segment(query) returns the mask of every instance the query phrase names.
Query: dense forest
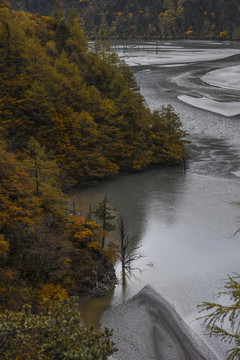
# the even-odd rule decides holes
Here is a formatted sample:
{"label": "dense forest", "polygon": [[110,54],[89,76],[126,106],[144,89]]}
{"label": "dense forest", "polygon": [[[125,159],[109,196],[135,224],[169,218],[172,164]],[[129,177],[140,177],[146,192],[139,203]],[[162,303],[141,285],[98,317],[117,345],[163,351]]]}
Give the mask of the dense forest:
{"label": "dense forest", "polygon": [[[97,270],[96,261],[107,256],[98,244],[101,231],[97,223],[70,214],[68,200],[63,191],[75,185],[85,185],[90,182],[113,176],[121,172],[130,172],[155,164],[178,163],[186,154],[180,120],[169,106],[152,114],[145,105],[130,69],[113,52],[102,49],[98,44],[90,51],[77,17],[73,14],[66,19],[33,15],[23,12],[13,12],[9,10],[8,3],[1,1],[0,24],[0,123],[1,137],[0,180],[1,194],[0,203],[2,256],[7,270],[3,272],[12,283],[16,280],[38,288],[47,283],[59,283],[69,291],[82,292],[84,288],[94,286],[101,271]],[[2,302],[11,304],[7,287],[5,296],[0,297]],[[1,281],[5,282],[5,277],[1,275]]]}
{"label": "dense forest", "polygon": [[[140,39],[144,38],[159,39],[177,39],[181,38],[200,39],[216,39],[223,40],[227,39],[240,40],[240,0],[143,0],[62,0],[62,5],[65,10],[70,11],[71,8],[75,8],[79,12],[82,21],[85,25],[85,30],[90,38],[114,38],[118,39],[131,38]],[[13,0],[11,1],[16,8],[20,6],[28,11],[41,13],[46,15],[51,13],[54,5],[60,6],[61,2],[53,0],[49,1],[24,0],[20,2]]]}
{"label": "dense forest", "polygon": [[[125,172],[138,171],[148,166],[181,162],[186,156],[184,145],[185,132],[181,130],[180,119],[169,106],[153,113],[146,107],[134,77],[128,66],[116,56],[107,45],[101,46],[98,42],[89,50],[78,15],[72,10],[66,18],[62,12],[55,11],[52,17],[32,14],[22,11],[12,11],[8,2],[0,0],[0,221],[0,319],[0,359],[58,359],[58,351],[67,354],[63,359],[104,359],[114,351],[109,332],[97,333],[80,330],[76,305],[68,296],[92,293],[99,294],[114,286],[116,279],[113,266],[116,259],[116,249],[104,246],[103,238],[108,230],[90,213],[83,216],[65,193],[73,186],[80,186]],[[80,342],[77,348],[72,345],[80,337],[91,355],[84,355]],[[63,330],[62,326],[72,334],[72,338]]]}

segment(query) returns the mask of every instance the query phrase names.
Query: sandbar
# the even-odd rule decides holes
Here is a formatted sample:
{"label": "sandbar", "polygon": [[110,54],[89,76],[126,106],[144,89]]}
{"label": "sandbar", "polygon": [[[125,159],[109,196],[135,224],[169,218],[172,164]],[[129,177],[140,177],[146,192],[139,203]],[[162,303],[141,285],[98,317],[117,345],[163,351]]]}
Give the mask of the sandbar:
{"label": "sandbar", "polygon": [[208,72],[208,73],[201,77],[201,80],[208,84],[216,86],[222,88],[237,90],[240,90],[240,65],[236,65],[236,66],[227,67],[212,71]]}
{"label": "sandbar", "polygon": [[238,101],[229,101],[227,102],[210,99],[206,97],[197,98],[187,95],[181,95],[177,97],[179,98],[178,99],[186,103],[195,107],[213,112],[224,116],[229,117],[234,116],[240,114],[240,102]]}
{"label": "sandbar", "polygon": [[133,53],[127,51],[123,54],[120,53],[119,56],[124,59],[126,63],[130,66],[149,65],[147,66],[155,65],[186,64],[198,62],[203,62],[217,60],[227,58],[240,53],[240,49],[198,49],[194,50],[182,49],[176,49],[178,48],[167,51],[162,51],[159,48],[159,53],[155,54],[154,52],[148,53],[141,52],[137,53],[137,50]]}
{"label": "sandbar", "polygon": [[124,303],[110,308],[103,314],[101,321],[102,327],[106,326],[114,330],[113,339],[119,351],[111,356],[109,360],[209,360],[218,360],[218,358],[213,352],[203,341],[200,337],[196,335],[188,325],[183,320],[173,307],[158,293],[150,285],[146,285],[140,292]]}

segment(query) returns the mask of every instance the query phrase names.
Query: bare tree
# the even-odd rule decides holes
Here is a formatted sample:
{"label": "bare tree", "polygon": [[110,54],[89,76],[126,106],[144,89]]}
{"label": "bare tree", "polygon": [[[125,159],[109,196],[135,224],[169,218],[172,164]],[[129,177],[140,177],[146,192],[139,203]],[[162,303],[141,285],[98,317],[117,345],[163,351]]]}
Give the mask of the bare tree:
{"label": "bare tree", "polygon": [[121,216],[118,220],[118,225],[120,236],[120,241],[119,256],[122,266],[123,281],[125,281],[126,269],[129,273],[130,272],[137,269],[141,271],[140,269],[132,266],[132,263],[137,260],[145,256],[144,254],[138,251],[141,247],[141,245],[140,245],[133,247],[131,245],[131,239],[130,239],[126,229],[126,225],[125,225],[122,217]]}

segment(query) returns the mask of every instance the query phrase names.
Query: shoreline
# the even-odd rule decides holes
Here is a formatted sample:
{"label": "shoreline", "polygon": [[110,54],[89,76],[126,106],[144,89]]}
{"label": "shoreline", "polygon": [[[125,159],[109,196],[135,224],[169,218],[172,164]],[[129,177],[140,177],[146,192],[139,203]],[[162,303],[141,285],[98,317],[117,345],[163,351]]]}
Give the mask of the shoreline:
{"label": "shoreline", "polygon": [[118,352],[111,356],[108,360],[127,360],[125,359],[137,360],[218,360],[217,356],[204,342],[184,321],[172,306],[158,293],[150,285],[146,285],[140,292],[124,303],[108,309],[103,315],[101,321],[102,327],[106,326],[113,329],[113,340],[118,348]]}

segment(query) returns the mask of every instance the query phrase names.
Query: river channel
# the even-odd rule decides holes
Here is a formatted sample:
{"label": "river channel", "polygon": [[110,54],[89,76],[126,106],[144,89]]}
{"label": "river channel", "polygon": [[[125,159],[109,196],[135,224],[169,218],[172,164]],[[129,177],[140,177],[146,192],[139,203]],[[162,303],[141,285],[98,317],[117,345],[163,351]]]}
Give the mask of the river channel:
{"label": "river channel", "polygon": [[[240,200],[240,44],[233,42],[224,43],[201,41],[170,41],[166,42],[138,41],[134,42],[118,42],[112,44],[121,57],[131,66],[147,104],[151,110],[159,109],[162,105],[171,104],[180,117],[184,128],[188,132],[191,143],[187,145],[189,156],[186,174],[181,166],[151,169],[139,174],[124,176],[75,192],[80,207],[87,209],[89,201],[94,205],[106,196],[126,222],[129,234],[134,244],[141,244],[141,252],[146,254],[134,264],[140,270],[134,270],[125,287],[122,283],[119,263],[115,266],[120,281],[114,291],[103,298],[93,299],[87,303],[84,310],[86,321],[96,323],[104,307],[120,303],[137,293],[145,284],[150,284],[168,300],[193,330],[197,333],[208,343],[221,359],[225,359],[227,346],[216,339],[207,337],[201,321],[195,319],[199,316],[197,306],[204,301],[210,301],[219,290],[227,276],[240,271],[240,235],[233,236],[238,225],[239,209],[229,203]],[[117,238],[117,233],[112,233],[113,240]]]}

